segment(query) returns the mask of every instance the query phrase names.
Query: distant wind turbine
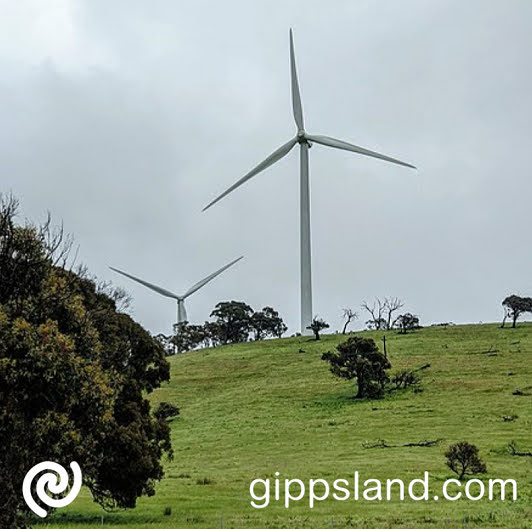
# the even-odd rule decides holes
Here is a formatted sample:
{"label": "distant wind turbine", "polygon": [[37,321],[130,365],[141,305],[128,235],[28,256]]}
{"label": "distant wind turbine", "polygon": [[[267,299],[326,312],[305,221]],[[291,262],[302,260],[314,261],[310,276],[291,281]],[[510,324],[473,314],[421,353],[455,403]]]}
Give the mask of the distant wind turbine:
{"label": "distant wind turbine", "polygon": [[185,299],[200,289],[223,272],[235,264],[243,258],[243,255],[227,264],[215,272],[196,283],[191,287],[182,295],[178,295],[170,291],[148,282],[113,267],[108,267],[112,270],[139,283],[163,296],[177,300],[177,323],[179,324],[187,321],[187,314],[185,306]]}
{"label": "distant wind turbine", "polygon": [[310,220],[310,199],[308,153],[311,142],[376,158],[415,169],[413,165],[385,155],[348,143],[344,141],[321,135],[309,135],[304,128],[303,113],[296,68],[292,29],[290,29],[290,57],[292,106],[297,132],[296,136],[280,147],[224,192],[205,207],[203,211],[209,208],[224,197],[253,177],[286,156],[298,142],[300,146],[300,257],[301,289],[301,333],[305,335],[312,334],[307,328],[311,323],[313,315],[312,304],[311,257]]}

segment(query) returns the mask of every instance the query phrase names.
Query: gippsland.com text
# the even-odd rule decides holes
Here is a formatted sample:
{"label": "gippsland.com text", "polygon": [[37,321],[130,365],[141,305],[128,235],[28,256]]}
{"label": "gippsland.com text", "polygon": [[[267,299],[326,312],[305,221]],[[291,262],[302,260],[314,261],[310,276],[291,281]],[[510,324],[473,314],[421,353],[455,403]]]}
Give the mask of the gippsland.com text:
{"label": "gippsland.com text", "polygon": [[[392,501],[410,499],[414,501],[456,501],[462,499],[477,501],[483,499],[504,501],[517,499],[517,482],[512,479],[491,479],[483,481],[475,478],[464,481],[452,478],[442,481],[434,482],[434,486],[430,487],[429,473],[425,471],[423,477],[406,482],[400,479],[389,479],[385,480],[371,479],[361,480],[359,472],[355,472],[352,479],[337,479],[332,481],[320,478],[310,479],[306,482],[298,478],[284,479],[280,478],[280,473],[276,471],[274,479],[254,479],[250,484],[249,491],[252,499],[250,503],[255,509],[263,509],[269,506],[271,501],[282,502],[287,509],[295,502],[306,501],[311,509],[319,502],[329,499],[337,501]],[[441,491],[431,495],[431,489]]]}

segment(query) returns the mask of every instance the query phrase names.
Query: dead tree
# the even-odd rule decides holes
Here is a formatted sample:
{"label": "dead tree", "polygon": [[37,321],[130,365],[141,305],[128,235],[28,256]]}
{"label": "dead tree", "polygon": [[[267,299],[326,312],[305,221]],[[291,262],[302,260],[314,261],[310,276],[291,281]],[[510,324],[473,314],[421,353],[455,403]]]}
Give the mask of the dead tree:
{"label": "dead tree", "polygon": [[365,301],[362,304],[362,308],[370,314],[370,319],[365,323],[371,328],[377,330],[388,330],[392,329],[395,323],[393,319],[394,314],[405,305],[398,297],[389,298],[387,297],[382,300],[376,297],[371,306]]}
{"label": "dead tree", "polygon": [[396,321],[392,319],[394,313],[404,306],[404,304],[399,298],[395,297],[393,298],[385,298],[384,303],[384,310],[386,314],[386,327],[388,330],[392,329]]}
{"label": "dead tree", "polygon": [[343,328],[342,333],[342,334],[346,334],[348,325],[354,320],[358,318],[358,313],[349,308],[345,308],[344,310],[343,308],[343,318],[345,319]]}
{"label": "dead tree", "polygon": [[361,305],[364,310],[370,315],[370,319],[365,322],[371,328],[376,330],[380,330],[384,328],[386,321],[383,316],[384,316],[384,302],[377,297],[371,306],[365,301]]}

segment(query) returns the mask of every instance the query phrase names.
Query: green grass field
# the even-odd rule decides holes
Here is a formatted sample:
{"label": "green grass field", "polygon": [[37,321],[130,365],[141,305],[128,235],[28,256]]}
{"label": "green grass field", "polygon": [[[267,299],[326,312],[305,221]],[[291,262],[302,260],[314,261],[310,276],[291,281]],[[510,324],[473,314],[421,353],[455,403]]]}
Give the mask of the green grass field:
{"label": "green grass field", "polygon": [[[172,380],[153,395],[153,401],[169,401],[181,407],[181,416],[171,424],[175,459],[166,463],[166,475],[153,498],[139,500],[136,510],[106,513],[93,503],[87,490],[68,508],[57,512],[43,524],[57,529],[106,527],[195,528],[335,528],[495,527],[516,529],[532,527],[532,458],[512,456],[505,449],[513,439],[522,450],[532,451],[532,324],[520,324],[517,329],[501,329],[495,324],[427,328],[404,336],[387,332],[388,353],[394,370],[432,364],[423,374],[422,392],[405,391],[377,401],[356,401],[353,384],[333,378],[320,355],[346,338],[340,335],[326,336],[319,342],[296,338],[242,344],[189,353],[171,358]],[[446,478],[454,477],[445,465],[444,452],[448,444],[464,439],[477,445],[489,469],[482,481],[497,477],[518,480],[518,501],[404,501],[378,502],[325,500],[310,510],[305,500],[286,510],[281,502],[271,501],[267,509],[257,510],[250,506],[249,483],[256,478],[273,478],[277,470],[283,478],[350,479],[357,469],[363,479],[419,478],[425,470],[431,474],[431,498]],[[427,439],[443,439],[434,447],[400,447],[405,444]],[[384,439],[391,448],[364,448],[363,443]],[[363,332],[367,336],[380,340],[382,333]],[[504,422],[503,416],[517,415],[514,421]],[[163,514],[168,506],[172,514]]]}

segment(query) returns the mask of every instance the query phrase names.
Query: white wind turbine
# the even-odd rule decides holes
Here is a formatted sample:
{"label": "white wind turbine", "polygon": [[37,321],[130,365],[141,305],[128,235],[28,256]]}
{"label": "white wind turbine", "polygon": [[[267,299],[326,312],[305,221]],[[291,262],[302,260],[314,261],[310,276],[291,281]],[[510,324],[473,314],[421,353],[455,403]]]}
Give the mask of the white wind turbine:
{"label": "white wind turbine", "polygon": [[177,300],[177,324],[187,321],[187,314],[185,306],[185,299],[200,289],[223,272],[235,264],[243,258],[243,255],[227,264],[215,272],[196,283],[191,287],[182,295],[178,295],[170,291],[148,282],[113,267],[108,267],[112,270],[141,284],[163,296]]}
{"label": "white wind turbine", "polygon": [[290,57],[292,106],[297,132],[296,136],[280,147],[224,192],[205,207],[203,212],[250,179],[287,155],[296,144],[300,144],[300,262],[301,284],[301,334],[311,334],[307,327],[311,324],[313,315],[312,304],[311,257],[310,220],[310,199],[308,153],[311,142],[376,158],[415,169],[415,166],[376,152],[348,143],[344,141],[321,135],[309,135],[304,128],[303,114],[295,61],[292,29],[290,29]]}

